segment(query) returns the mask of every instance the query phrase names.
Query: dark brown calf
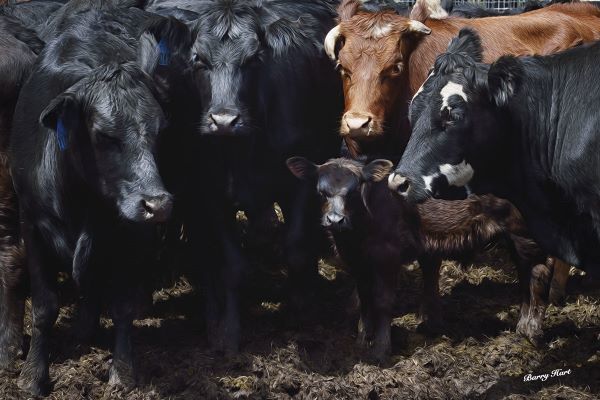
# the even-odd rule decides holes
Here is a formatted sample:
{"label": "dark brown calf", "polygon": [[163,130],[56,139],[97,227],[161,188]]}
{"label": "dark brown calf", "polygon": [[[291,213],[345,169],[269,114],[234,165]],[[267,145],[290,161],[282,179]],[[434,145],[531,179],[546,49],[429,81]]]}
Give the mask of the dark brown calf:
{"label": "dark brown calf", "polygon": [[328,54],[335,62],[342,76],[345,100],[345,111],[341,120],[340,131],[354,155],[392,152],[396,155],[401,155],[410,132],[407,119],[407,108],[411,99],[425,80],[437,55],[444,52],[448,44],[461,28],[471,27],[481,36],[484,62],[492,62],[504,54],[524,55],[553,53],[582,43],[600,39],[600,9],[590,4],[559,4],[518,15],[470,19],[460,18],[446,18],[438,0],[418,0],[409,18],[399,15],[392,10],[369,12],[361,10],[359,0],[343,0],[338,9],[340,23],[330,31],[325,40],[325,48]]}
{"label": "dark brown calf", "polygon": [[[385,358],[391,350],[390,329],[396,277],[399,266],[418,260],[424,275],[424,297],[420,314],[428,325],[439,325],[440,317],[438,282],[441,259],[462,260],[471,253],[483,250],[487,244],[500,240],[506,241],[518,271],[523,300],[517,331],[533,340],[541,334],[541,325],[548,295],[548,280],[552,273],[552,264],[545,265],[546,259],[537,246],[528,236],[521,216],[510,202],[490,196],[471,196],[465,200],[447,201],[432,199],[415,208],[387,188],[385,179],[392,168],[392,162],[377,159],[365,166],[350,159],[335,159],[318,166],[299,156],[288,160],[287,164],[292,173],[302,179],[314,180],[323,200],[322,223],[331,234],[336,250],[355,278],[360,301],[360,319],[358,327],[358,342],[362,344],[373,341],[373,354],[380,360]],[[530,278],[532,268],[535,275]]]}

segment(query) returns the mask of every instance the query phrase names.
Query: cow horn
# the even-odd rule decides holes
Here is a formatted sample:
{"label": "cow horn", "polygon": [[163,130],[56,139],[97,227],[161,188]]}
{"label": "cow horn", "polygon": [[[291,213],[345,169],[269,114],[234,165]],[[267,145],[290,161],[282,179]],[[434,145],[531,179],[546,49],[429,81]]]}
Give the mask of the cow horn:
{"label": "cow horn", "polygon": [[336,60],[337,58],[335,51],[336,44],[341,34],[340,25],[337,25],[329,31],[325,38],[324,44],[324,48],[326,53],[332,60]]}
{"label": "cow horn", "polygon": [[410,32],[421,33],[427,35],[431,34],[431,29],[421,22],[414,20],[411,19],[409,23],[409,30]]}

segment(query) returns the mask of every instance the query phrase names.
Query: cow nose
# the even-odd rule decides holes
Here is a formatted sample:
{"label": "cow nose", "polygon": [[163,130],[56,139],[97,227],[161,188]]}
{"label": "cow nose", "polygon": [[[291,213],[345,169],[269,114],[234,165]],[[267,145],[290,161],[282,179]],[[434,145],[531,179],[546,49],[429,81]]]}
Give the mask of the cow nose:
{"label": "cow nose", "polygon": [[141,200],[142,206],[145,212],[145,217],[147,221],[156,222],[165,222],[170,216],[172,211],[173,205],[172,196],[167,193],[163,193],[155,196],[151,196]]}
{"label": "cow nose", "polygon": [[326,218],[329,225],[337,224],[343,224],[345,218],[343,215],[335,214],[328,214]]}
{"label": "cow nose", "polygon": [[391,173],[388,178],[388,187],[392,190],[404,195],[407,194],[410,187],[410,182],[408,178],[396,173]]}
{"label": "cow nose", "polygon": [[347,115],[345,118],[346,124],[350,135],[368,135],[370,126],[372,119],[370,116],[362,115]]}
{"label": "cow nose", "polygon": [[217,130],[225,129],[225,130],[233,128],[237,123],[239,119],[239,114],[227,113],[216,113],[209,115],[211,121],[215,126]]}

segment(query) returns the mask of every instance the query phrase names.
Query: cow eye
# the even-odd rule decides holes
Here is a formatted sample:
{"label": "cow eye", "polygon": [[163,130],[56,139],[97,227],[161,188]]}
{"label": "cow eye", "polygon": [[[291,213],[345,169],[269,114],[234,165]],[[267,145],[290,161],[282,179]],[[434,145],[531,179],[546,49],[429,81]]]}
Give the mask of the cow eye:
{"label": "cow eye", "polygon": [[392,69],[392,74],[397,75],[401,73],[403,69],[403,63],[401,62],[399,62],[393,66]]}
{"label": "cow eye", "polygon": [[109,135],[104,132],[100,131],[96,133],[97,140],[99,144],[108,145],[113,145],[118,146],[120,143],[120,139],[116,137]]}
{"label": "cow eye", "polygon": [[206,69],[208,68],[207,64],[198,53],[193,53],[192,57],[192,61],[193,63],[195,68],[200,69]]}

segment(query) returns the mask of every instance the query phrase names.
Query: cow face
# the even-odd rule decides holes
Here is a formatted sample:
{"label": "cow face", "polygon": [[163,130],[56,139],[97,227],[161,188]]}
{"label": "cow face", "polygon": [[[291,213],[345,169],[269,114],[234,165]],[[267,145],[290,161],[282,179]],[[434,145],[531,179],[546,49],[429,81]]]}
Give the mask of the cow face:
{"label": "cow face", "polygon": [[70,168],[80,180],[108,204],[114,206],[122,218],[133,221],[163,222],[169,217],[172,206],[171,195],[165,190],[155,162],[155,146],[160,130],[166,123],[150,78],[136,63],[106,66],[93,70],[90,74],[53,100],[41,114],[40,121],[54,137],[48,140],[49,145],[55,144],[70,164]]}
{"label": "cow face", "polygon": [[352,229],[361,210],[365,209],[361,194],[363,183],[380,181],[387,176],[392,167],[391,161],[383,160],[375,160],[365,166],[353,160],[343,158],[330,160],[321,165],[317,165],[302,157],[293,157],[287,160],[287,166],[294,175],[299,178],[316,182],[316,187],[322,202],[322,218],[321,222],[324,227],[331,230],[343,230]]}
{"label": "cow face", "polygon": [[341,121],[340,132],[342,136],[349,136],[355,139],[364,139],[375,138],[384,133],[386,125],[390,124],[391,115],[396,111],[399,96],[406,81],[408,56],[419,38],[430,33],[430,29],[421,22],[402,17],[391,11],[384,11],[376,13],[359,12],[345,19],[337,26],[330,31],[326,38],[325,48],[329,56],[336,62],[336,66],[342,76],[345,101],[345,111]]}
{"label": "cow face", "polygon": [[195,23],[192,35],[196,38],[193,47],[194,76],[203,107],[198,127],[201,134],[206,135],[240,136],[250,133],[252,109],[256,103],[256,90],[259,61],[261,57],[261,44],[257,34],[260,30],[257,18],[250,6],[241,2],[232,2],[223,9],[209,8]]}
{"label": "cow face", "polygon": [[[481,47],[479,37],[471,30],[463,29],[450,45],[447,52],[439,56],[428,78],[412,100],[409,113],[412,131],[408,145],[396,170],[389,178],[389,187],[412,201],[420,201],[430,196],[443,197],[450,186],[463,187],[471,181],[480,165],[488,164],[502,148],[506,139],[502,134],[504,121],[499,114],[501,104],[494,99],[503,97],[506,90],[502,88],[503,83],[489,84],[488,79],[493,80],[494,73],[481,63]],[[509,85],[512,94],[514,85]]]}

